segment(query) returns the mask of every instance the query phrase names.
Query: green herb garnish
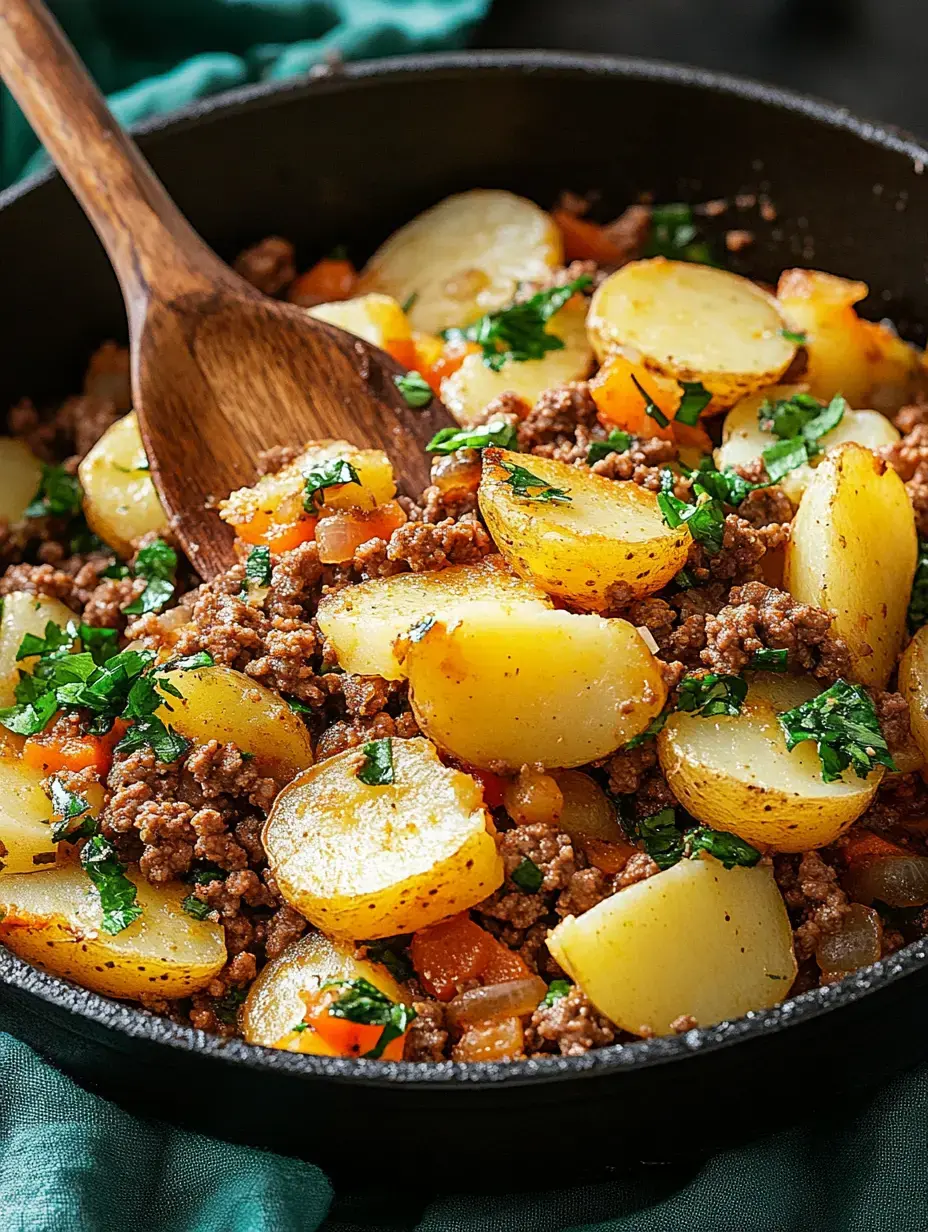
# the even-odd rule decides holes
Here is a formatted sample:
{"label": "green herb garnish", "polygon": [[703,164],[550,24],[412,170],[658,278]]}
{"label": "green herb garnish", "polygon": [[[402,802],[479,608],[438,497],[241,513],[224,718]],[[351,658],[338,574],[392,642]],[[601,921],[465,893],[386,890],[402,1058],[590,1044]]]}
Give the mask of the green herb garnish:
{"label": "green herb garnish", "polygon": [[509,477],[504,481],[510,485],[514,494],[526,499],[546,503],[570,503],[572,499],[567,490],[551,486],[521,466],[504,461],[499,464]]}
{"label": "green herb garnish", "polygon": [[409,938],[406,936],[382,938],[364,943],[367,959],[384,965],[399,982],[408,982],[416,974],[406,951]]}
{"label": "green herb garnish", "polygon": [[208,903],[200,899],[195,894],[190,894],[182,899],[181,905],[186,914],[197,920],[204,920],[211,915],[213,910]]}
{"label": "green herb garnish", "polygon": [[694,540],[700,542],[710,556],[720,552],[723,544],[725,513],[721,502],[713,497],[699,484],[693,484],[693,491],[697,498],[695,505],[680,500],[667,490],[658,493],[657,499],[664,520],[673,530],[685,524]]}
{"label": "green herb garnish", "polygon": [[401,306],[403,313],[407,315],[419,298],[419,293],[414,291],[409,294],[402,304]]}
{"label": "green herb garnish", "polygon": [[632,381],[645,403],[645,413],[657,423],[661,428],[665,428],[669,426],[670,420],[656,404],[651,396],[644,388],[634,375],[630,373]]}
{"label": "green herb garnish", "polygon": [[681,859],[684,853],[683,836],[676,824],[675,810],[670,806],[631,824],[630,828],[633,834],[641,843],[645,851],[655,862],[662,871],[671,867]]}
{"label": "green herb garnish", "polygon": [[768,487],[770,483],[758,483],[747,481],[732,469],[727,468],[722,471],[716,469],[713,459],[709,456],[702,459],[695,471],[682,467],[685,474],[706,491],[715,499],[734,507],[739,506],[751,491]]}
{"label": "green herb garnish", "polygon": [[661,256],[674,260],[715,265],[710,249],[706,243],[697,239],[698,234],[692,208],[683,202],[652,206],[650,234],[642,255],[648,257]]}
{"label": "green herb garnish", "polygon": [[177,552],[163,540],[158,539],[138,551],[134,567],[136,576],[146,579],[147,585],[142,594],[122,609],[126,614],[135,615],[161,611],[171,599],[175,592],[174,580],[178,564]]}
{"label": "green herb garnish", "polygon": [[737,866],[752,867],[757,864],[761,857],[761,852],[735,835],[727,832],[718,831],[705,827],[699,827],[687,832],[684,837],[684,854],[691,859],[700,851],[705,851],[723,864],[727,870]]}
{"label": "green herb garnish", "polygon": [[433,391],[423,376],[417,370],[410,370],[402,375],[394,375],[393,380],[407,404],[414,409],[422,409],[428,406],[433,397]]}
{"label": "green herb garnish", "polygon": [[619,429],[612,429],[604,440],[591,442],[588,448],[587,460],[589,466],[616,452],[624,452],[630,448],[633,438],[629,433]]}
{"label": "green herb garnish", "polygon": [[361,978],[349,981],[332,981],[324,984],[322,988],[341,987],[348,990],[328,1006],[328,1015],[366,1025],[377,1025],[383,1028],[374,1048],[363,1055],[365,1059],[379,1059],[389,1043],[402,1036],[417,1015],[414,1009],[401,1003],[394,1002],[367,980]]}
{"label": "green herb garnish", "polygon": [[119,861],[112,843],[102,835],[96,834],[85,843],[80,852],[81,863],[98,893],[103,914],[100,928],[110,936],[120,932],[141,916],[142,911],[136,902],[136,887],[125,874],[125,866]]}
{"label": "green herb garnish", "polygon": [[788,649],[781,649],[761,648],[755,652],[747,665],[748,670],[761,670],[782,673],[787,671],[788,663]]}
{"label": "green herb garnish", "polygon": [[217,1017],[224,1023],[228,1025],[234,1025],[237,1021],[239,1008],[246,1001],[247,991],[243,988],[232,988],[214,1004],[214,1011]]}
{"label": "green herb garnish", "polygon": [[304,476],[304,487],[303,506],[306,511],[313,512],[324,504],[324,493],[327,488],[351,483],[360,485],[360,479],[356,468],[345,459],[334,459],[310,471]]}
{"label": "green herb garnish", "polygon": [[72,517],[79,515],[81,511],[82,499],[81,487],[77,477],[68,473],[62,466],[43,464],[41,480],[35,496],[25,511],[24,517],[32,519],[45,516]]}
{"label": "green herb garnish", "polygon": [[928,540],[920,539],[918,545],[917,567],[914,576],[907,616],[909,631],[914,632],[928,622]]}
{"label": "green herb garnish", "polygon": [[541,888],[544,878],[541,870],[536,863],[526,856],[511,874],[511,879],[514,884],[527,893],[537,893]]}
{"label": "green herb garnish", "polygon": [[394,782],[394,768],[391,737],[387,737],[363,745],[362,750],[365,760],[357,774],[358,779],[367,785],[374,786],[388,785]]}
{"label": "green herb garnish", "polygon": [[681,711],[695,713],[701,717],[732,716],[740,713],[747,693],[747,685],[740,676],[714,673],[707,673],[701,676],[686,675],[680,683],[676,708]]}
{"label": "green herb garnish", "polygon": [[482,449],[493,446],[512,451],[518,449],[518,439],[516,427],[503,420],[495,420],[474,429],[459,429],[452,427],[442,429],[431,439],[426,447],[427,452],[446,455],[462,448]]}
{"label": "green herb garnish", "polygon": [[245,565],[244,592],[250,587],[264,588],[270,586],[272,570],[270,555],[270,550],[268,546],[257,546],[250,549]]}
{"label": "green herb garnish", "polygon": [[549,985],[546,995],[539,1004],[539,1008],[546,1007],[550,1007],[557,1001],[568,995],[571,991],[573,986],[569,980],[563,979],[553,979]]}
{"label": "green herb garnish", "polygon": [[706,827],[696,827],[682,833],[676,823],[675,809],[668,807],[635,823],[632,828],[634,835],[662,871],[673,866],[683,858],[693,858],[701,851],[706,851],[721,862],[728,870],[736,865],[753,866],[761,857],[761,853],[738,837],[726,832],[712,830]]}
{"label": "green herb garnish", "polygon": [[665,726],[671,712],[665,709],[654,718],[643,731],[626,742],[623,747],[624,750],[631,750],[655,738]]}
{"label": "green herb garnish", "polygon": [[807,336],[806,332],[788,330],[790,329],[780,329],[780,336],[786,340],[798,346],[803,345],[807,342]]}
{"label": "green herb garnish", "polygon": [[776,482],[792,470],[807,463],[821,451],[820,439],[835,428],[841,421],[847,408],[846,400],[838,394],[826,406],[807,393],[797,393],[790,398],[762,404],[757,413],[761,427],[779,437],[779,443],[764,450],[762,456],[771,482]]}
{"label": "green herb garnish", "polygon": [[896,769],[881,731],[872,700],[861,687],[840,679],[823,693],[795,708],[779,715],[779,721],[785,735],[788,751],[807,739],[815,741],[822,768],[823,782],[832,782],[840,779],[843,771],[852,766],[858,778],[866,778],[878,763],[892,770]]}
{"label": "green herb garnish", "polygon": [[712,394],[699,382],[693,382],[681,381],[683,395],[675,416],[675,422],[694,427],[698,422],[701,413],[711,400]]}

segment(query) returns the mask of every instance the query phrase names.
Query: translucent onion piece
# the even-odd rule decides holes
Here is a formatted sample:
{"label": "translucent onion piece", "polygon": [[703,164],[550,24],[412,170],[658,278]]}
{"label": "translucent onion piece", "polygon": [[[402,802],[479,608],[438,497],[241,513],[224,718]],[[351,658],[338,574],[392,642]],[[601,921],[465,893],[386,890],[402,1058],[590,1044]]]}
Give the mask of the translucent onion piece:
{"label": "translucent onion piece", "polygon": [[513,1059],[521,1055],[523,1048],[523,1028],[519,1018],[513,1017],[469,1027],[458,1043],[453,1047],[452,1058],[456,1061],[470,1062],[479,1061],[495,1061]]}
{"label": "translucent onion piece", "polygon": [[458,995],[451,1000],[447,1008],[448,1021],[453,1026],[467,1027],[476,1024],[484,1024],[507,1018],[517,1018],[532,1012],[546,995],[547,987],[539,977],[529,977],[472,989]]}
{"label": "translucent onion piece", "polygon": [[875,909],[854,902],[840,930],[823,938],[815,953],[816,960],[823,973],[841,975],[857,970],[878,960],[881,953],[882,923]]}
{"label": "translucent onion piece", "polygon": [[563,805],[558,823],[564,831],[573,838],[578,836],[591,837],[615,843],[624,843],[625,836],[619,824],[615,809],[599,786],[590,776],[579,771],[569,770],[558,772],[555,776],[563,797]]}
{"label": "translucent onion piece", "polygon": [[351,560],[358,547],[374,538],[389,539],[393,530],[404,524],[407,516],[397,502],[392,501],[368,513],[350,510],[339,510],[321,518],[316,527],[315,537],[317,542],[320,562],[324,564],[338,564]]}
{"label": "translucent onion piece", "polygon": [[558,821],[563,807],[563,795],[556,779],[550,775],[529,766],[523,767],[516,779],[507,781],[503,789],[503,801],[509,815],[519,824],[552,823]]}
{"label": "translucent onion piece", "polygon": [[452,454],[439,457],[433,460],[431,468],[431,480],[444,496],[455,495],[461,496],[476,493],[481,478],[481,465],[478,456],[471,450],[462,450]]}
{"label": "translucent onion piece", "polygon": [[868,862],[850,870],[842,880],[844,887],[852,898],[861,903],[870,904],[876,899],[891,907],[902,908],[921,906],[928,903],[928,857],[913,856],[894,856]]}

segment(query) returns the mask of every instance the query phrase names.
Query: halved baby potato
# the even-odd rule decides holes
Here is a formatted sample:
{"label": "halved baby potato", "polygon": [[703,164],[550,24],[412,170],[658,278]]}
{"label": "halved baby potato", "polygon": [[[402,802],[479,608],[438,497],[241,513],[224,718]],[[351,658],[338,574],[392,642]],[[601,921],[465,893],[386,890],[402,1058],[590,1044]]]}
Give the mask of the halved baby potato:
{"label": "halved baby potato", "polygon": [[256,769],[284,783],[314,762],[311,740],[304,722],[279,695],[234,669],[218,665],[189,671],[174,670],[160,676],[182,695],[179,699],[160,687],[165,704],[157,712],[161,719],[197,745],[213,740],[235,743],[242,752],[253,756]]}
{"label": "halved baby potato", "polygon": [[337,1050],[328,1045],[313,1031],[293,1029],[304,1020],[306,1006],[301,994],[314,994],[328,982],[365,979],[396,1003],[408,1000],[407,995],[382,964],[356,959],[353,946],[333,941],[314,929],[295,942],[265,967],[251,987],[242,1012],[242,1030],[246,1042],[290,1051],[337,1056]]}
{"label": "halved baby potato", "polygon": [[[787,400],[797,393],[807,391],[803,385],[780,385],[751,395],[739,401],[728,413],[724,421],[721,446],[714,451],[717,469],[734,468],[760,458],[764,450],[776,444],[779,439],[771,433],[760,428],[758,413],[764,403]],[[852,442],[875,451],[900,439],[900,434],[887,417],[876,411],[847,409],[837,426],[820,438],[818,443],[822,451],[812,459],[811,465],[802,465],[787,473],[778,482],[793,503],[798,504],[812,476],[814,468],[820,465],[827,451],[840,445]]]}
{"label": "halved baby potato", "polygon": [[560,338],[564,344],[562,349],[549,351],[542,359],[506,362],[497,372],[488,367],[479,353],[468,354],[457,371],[441,381],[441,398],[447,409],[462,426],[469,426],[482,419],[485,409],[491,400],[508,391],[514,392],[532,406],[546,389],[584,378],[589,374],[593,361],[593,353],[586,334],[586,300],[577,295],[547,322],[546,331]]}
{"label": "halved baby potato", "polygon": [[[691,538],[685,526],[672,529],[664,522],[655,494],[633,482],[614,481],[559,461],[488,448],[483,451],[483,469],[479,492],[480,509],[498,549],[517,572],[546,591],[588,610],[605,611],[653,593],[662,587],[685,565]],[[528,487],[528,495],[521,495],[514,480],[519,474],[511,468],[525,469],[539,484]],[[563,492],[564,499],[547,501],[539,498],[545,487]]]}
{"label": "halved baby potato", "polygon": [[610,351],[620,348],[631,352],[652,370],[680,381],[699,382],[713,395],[706,413],[721,411],[749,393],[776,382],[790,364],[797,346],[783,335],[785,321],[776,300],[748,279],[705,265],[655,258],[627,263],[604,281],[593,296],[587,321],[590,338],[598,358],[603,361]]}
{"label": "halved baby potato", "polygon": [[0,941],[18,956],[51,973],[112,997],[136,998],[145,993],[167,998],[183,997],[207,985],[223,966],[227,956],[222,927],[209,921],[193,919],[180,905],[189,888],[181,885],[154,886],[133,870],[126,874],[136,886],[141,916],[119,933],[111,935],[101,931],[102,913],[99,896],[81,866],[75,863],[35,874],[0,877]]}
{"label": "halved baby potato", "polygon": [[16,438],[0,437],[0,519],[8,523],[14,523],[22,519],[27,508],[36,494],[42,479],[42,464],[23,441]]}
{"label": "halved baby potato", "polygon": [[5,707],[14,704],[14,691],[21,671],[28,672],[35,663],[34,657],[18,661],[16,657],[26,633],[43,637],[48,621],[64,629],[72,620],[77,624],[78,616],[58,600],[25,592],[14,592],[4,597],[0,622],[0,706]]}
{"label": "halved baby potato", "polygon": [[[898,671],[898,689],[908,702],[910,723],[912,735],[923,757],[928,756],[928,624],[917,631],[903,654]],[[898,759],[894,757],[898,767]]]}
{"label": "halved baby potato", "polygon": [[151,478],[135,412],[130,412],[107,429],[80,464],[78,472],[84,495],[84,514],[91,529],[119,554],[127,557],[132,555],[132,541],[150,532],[160,532],[167,528],[168,520]]}
{"label": "halved baby potato", "polygon": [[804,741],[789,752],[777,715],[815,697],[822,689],[811,677],[757,673],[752,676],[746,700],[739,715],[705,718],[693,713],[673,713],[657,739],[661,767],[674,794],[690,814],[713,828],[733,833],[754,846],[788,852],[800,852],[830,844],[864,812],[873,799],[883,775],[882,766],[862,780],[849,768],[840,780],[826,784],[814,741]]}
{"label": "halved baby potato", "polygon": [[405,665],[409,680],[411,705],[420,728],[441,747],[469,764],[493,770],[516,770],[525,764],[540,763],[547,767],[572,768],[607,755],[645,729],[662,708],[667,693],[657,662],[637,630],[624,620],[574,614],[523,602],[504,610],[498,603],[482,602],[469,605],[454,618],[435,622],[419,640],[405,639]]}
{"label": "halved baby potato", "polygon": [[358,777],[367,760],[363,748],[353,748],[318,764],[280,793],[264,829],[263,840],[270,867],[286,900],[329,936],[346,939],[373,938],[411,932],[476,904],[502,884],[503,870],[479,784],[471,776],[442,765],[432,744],[421,738],[392,740],[393,782],[371,787]]}
{"label": "halved baby potato", "polygon": [[391,343],[411,341],[411,332],[409,322],[400,304],[390,295],[372,293],[347,300],[321,304],[307,310],[309,315],[343,329],[382,349],[388,349]]}
{"label": "halved baby potato", "polygon": [[52,841],[50,823],[52,811],[50,801],[43,788],[46,776],[43,771],[30,767],[15,756],[1,756],[0,761],[0,877],[16,874],[35,872],[54,864],[57,858],[57,844]]}
{"label": "halved baby potato", "polygon": [[683,860],[666,870],[618,892],[578,917],[568,916],[546,938],[550,952],[599,1010],[620,1027],[635,1034],[668,1034],[679,1017],[690,1016],[701,1027],[779,1004],[786,997],[797,972],[790,921],[771,868],[763,866],[726,868],[708,855]]}
{"label": "halved baby potato", "polygon": [[393,233],[367,262],[359,281],[359,291],[391,294],[401,305],[411,301],[407,314],[413,329],[435,334],[448,327],[465,325],[482,315],[511,303],[520,283],[544,280],[564,259],[560,232],[550,216],[529,200],[501,190],[473,190],[446,198]]}
{"label": "halved baby potato", "polygon": [[880,689],[885,688],[905,639],[907,610],[917,559],[917,539],[913,507],[899,474],[858,444],[846,444],[830,452],[812,475],[793,522],[785,556],[784,586],[796,600],[836,612],[832,632],[844,638],[851,652],[855,674],[861,683]]}
{"label": "halved baby potato", "polygon": [[511,573],[499,556],[491,556],[476,564],[454,566],[438,571],[398,574],[392,577],[373,579],[354,586],[344,587],[321,598],[316,617],[319,627],[336,654],[340,666],[349,673],[382,677],[389,680],[403,679],[406,671],[395,654],[394,641],[430,615],[446,619],[472,601],[495,600],[501,603],[535,601],[546,607],[552,606],[548,597],[534,586]]}

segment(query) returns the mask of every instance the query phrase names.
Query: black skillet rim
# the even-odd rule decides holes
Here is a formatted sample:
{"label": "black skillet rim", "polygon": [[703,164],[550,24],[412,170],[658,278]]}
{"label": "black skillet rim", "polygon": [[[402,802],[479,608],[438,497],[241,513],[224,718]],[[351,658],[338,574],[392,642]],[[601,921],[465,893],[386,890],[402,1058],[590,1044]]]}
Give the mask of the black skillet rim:
{"label": "black skillet rim", "polygon": [[[928,962],[928,939],[923,939],[836,984],[812,990],[774,1008],[680,1035],[603,1048],[578,1057],[495,1063],[378,1062],[300,1055],[221,1038],[173,1023],[41,971],[0,947],[0,982],[127,1037],[205,1055],[256,1070],[378,1087],[408,1084],[418,1087],[533,1085],[671,1063],[699,1053],[711,1052],[817,1018],[856,1001],[921,970]],[[649,60],[569,52],[501,51],[428,54],[357,62],[299,79],[250,85],[206,99],[133,127],[134,134],[145,136],[182,130],[228,112],[273,106],[279,96],[324,93],[394,78],[461,72],[548,72],[668,82],[760,102],[776,109],[805,116],[831,128],[847,131],[866,142],[911,158],[914,174],[922,174],[928,163],[928,151],[913,135],[893,126],[875,124],[853,115],[848,109],[761,83],[712,71]],[[0,211],[58,174],[49,168],[0,193]]]}

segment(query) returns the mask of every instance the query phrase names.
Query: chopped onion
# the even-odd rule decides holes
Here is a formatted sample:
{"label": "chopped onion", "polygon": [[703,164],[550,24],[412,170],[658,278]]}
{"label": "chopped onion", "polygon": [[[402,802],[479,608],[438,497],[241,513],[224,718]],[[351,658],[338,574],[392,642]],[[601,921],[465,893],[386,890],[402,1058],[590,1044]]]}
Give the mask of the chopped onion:
{"label": "chopped onion", "polygon": [[503,790],[503,801],[508,814],[519,824],[550,823],[557,822],[563,808],[563,795],[556,779],[540,770],[524,765],[516,779],[506,781]]}
{"label": "chopped onion", "polygon": [[431,464],[431,480],[444,496],[455,495],[464,495],[476,493],[481,477],[481,466],[479,457],[473,450],[460,450],[453,454],[437,457]]}
{"label": "chopped onion", "polygon": [[558,771],[555,777],[563,798],[563,804],[558,823],[571,838],[583,835],[617,843],[625,842],[625,836],[618,821],[615,808],[595,781],[588,775],[576,770]]}
{"label": "chopped onion", "polygon": [[519,1018],[512,1017],[468,1027],[461,1039],[453,1046],[452,1057],[455,1061],[496,1061],[513,1059],[521,1055],[524,1045],[522,1024]]}
{"label": "chopped onion", "polygon": [[839,931],[824,937],[816,950],[816,960],[823,973],[841,975],[857,970],[878,960],[881,953],[882,923],[875,909],[854,902]]}
{"label": "chopped onion", "polygon": [[847,872],[842,879],[842,884],[852,898],[858,902],[870,904],[876,899],[890,907],[903,908],[920,906],[928,904],[928,857],[913,855],[900,856],[890,856],[861,863]]}
{"label": "chopped onion", "polygon": [[333,511],[320,519],[316,527],[315,534],[320,562],[324,564],[340,564],[351,560],[357,548],[375,538],[389,539],[393,531],[406,522],[406,514],[397,502],[392,501],[370,512],[363,512],[355,510]]}
{"label": "chopped onion", "polygon": [[454,997],[447,1006],[448,1021],[453,1026],[460,1027],[530,1014],[546,995],[547,987],[539,977],[528,977],[469,990]]}
{"label": "chopped onion", "polygon": [[648,626],[636,626],[637,631],[645,642],[652,654],[658,654],[659,647]]}

